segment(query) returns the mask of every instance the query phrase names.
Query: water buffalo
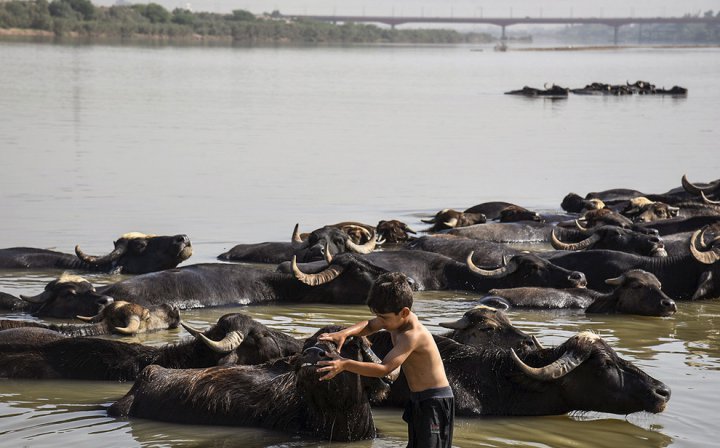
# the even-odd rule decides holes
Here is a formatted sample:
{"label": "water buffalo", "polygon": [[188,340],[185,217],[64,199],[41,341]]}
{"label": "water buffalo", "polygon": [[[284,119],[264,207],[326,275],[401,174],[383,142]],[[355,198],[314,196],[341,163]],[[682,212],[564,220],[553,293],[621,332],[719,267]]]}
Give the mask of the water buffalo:
{"label": "water buffalo", "polygon": [[19,328],[0,331],[0,378],[111,380],[120,381],[134,380],[142,369],[151,364],[178,369],[209,367],[219,365],[254,364],[299,353],[302,343],[278,331],[272,330],[243,314],[228,314],[221,317],[216,324],[204,332],[188,327],[194,339],[176,344],[155,347],[104,339],[77,337],[66,337],[59,333],[40,328]]}
{"label": "water buffalo", "polygon": [[572,251],[596,249],[607,249],[648,256],[667,256],[663,241],[658,235],[637,232],[617,226],[600,226],[581,232],[585,234],[582,240],[575,242],[564,242],[557,237],[556,233],[560,233],[560,229],[553,229],[551,236],[551,243],[554,248],[560,250]]}
{"label": "water buffalo", "polygon": [[585,313],[624,314],[630,314],[652,316],[668,316],[674,314],[677,310],[676,303],[661,290],[661,284],[654,275],[642,270],[630,270],[619,277],[605,280],[605,283],[615,288],[608,293],[603,293],[586,288],[570,288],[566,289],[544,288],[528,288],[494,289],[490,291],[488,296],[482,299],[480,303],[503,308],[501,304],[506,302],[508,306],[554,309],[563,308],[585,309]]}
{"label": "water buffalo", "polygon": [[376,228],[378,240],[391,244],[400,243],[411,240],[413,238],[410,234],[414,235],[417,233],[404,223],[397,220],[380,220]]}
{"label": "water buffalo", "polygon": [[163,236],[148,235],[135,232],[122,235],[114,244],[114,250],[105,256],[88,256],[76,245],[76,256],[48,250],[22,247],[0,249],[0,269],[68,269],[88,271],[96,271],[129,274],[141,274],[174,268],[192,255],[192,246],[187,235]]}
{"label": "water buffalo", "polygon": [[485,215],[481,213],[460,212],[452,209],[443,209],[435,214],[435,216],[429,219],[422,219],[420,220],[425,223],[432,224],[434,225],[425,231],[434,232],[485,223],[487,219]]}
{"label": "water buffalo", "polygon": [[[302,354],[283,360],[258,366],[220,367],[197,370],[173,370],[151,365],[141,373],[131,390],[107,410],[111,416],[129,416],[190,424],[229,425],[258,427],[333,441],[349,441],[375,438],[377,433],[370,408],[370,400],[380,400],[390,388],[382,379],[363,377],[345,371],[328,381],[318,381],[317,362],[326,358],[325,352],[338,352],[332,343],[317,340],[319,332],[305,343]],[[363,361],[371,361],[367,340],[352,338],[344,344],[340,353],[342,357]],[[320,332],[335,331],[334,326]]]}
{"label": "water buffalo", "polygon": [[581,213],[587,210],[600,209],[604,208],[605,206],[604,202],[599,199],[586,199],[575,193],[571,192],[564,197],[561,203],[561,208],[566,211],[572,213]]}
{"label": "water buffalo", "polygon": [[[623,359],[598,335],[582,331],[557,347],[522,352],[494,347],[479,348],[461,344],[441,336],[435,337],[455,399],[456,413],[464,416],[515,415],[521,416],[562,414],[573,411],[592,411],[625,414],[641,411],[656,413],[664,411],[671,394],[670,389],[663,383],[651,377],[630,362]],[[401,375],[393,384],[388,399],[382,404],[390,406],[402,406],[410,396],[405,377]],[[385,344],[373,343],[373,350],[382,358],[393,346],[387,337]]]}
{"label": "water buffalo", "polygon": [[508,222],[529,221],[533,221],[542,222],[543,219],[538,213],[516,205],[511,205],[500,211],[499,222]]}
{"label": "water buffalo", "polygon": [[525,86],[522,89],[505,92],[506,95],[517,95],[529,97],[559,98],[567,98],[570,89],[553,84],[549,89],[546,84],[543,89],[539,89]]}
{"label": "water buffalo", "polygon": [[432,252],[444,255],[457,261],[464,262],[470,252],[474,252],[473,261],[476,265],[488,266],[493,265],[500,265],[504,257],[509,257],[520,253],[520,251],[512,248],[506,244],[484,241],[445,234],[437,234],[430,236],[424,236],[413,241],[405,245],[407,249],[411,250]]}
{"label": "water buffalo", "polygon": [[609,290],[604,279],[618,277],[632,269],[642,269],[655,275],[662,284],[663,291],[674,300],[696,300],[720,296],[720,283],[716,280],[720,275],[720,242],[717,238],[708,243],[701,243],[698,248],[698,240],[703,241],[705,230],[698,230],[693,235],[689,244],[689,253],[664,257],[647,257],[615,251],[597,250],[582,252],[571,252],[547,253],[546,258],[555,264],[567,268],[580,269],[587,275],[588,287],[602,291]]}
{"label": "water buffalo", "polygon": [[459,228],[452,229],[447,232],[447,234],[468,238],[486,241],[504,243],[515,243],[546,242],[550,241],[550,233],[555,228],[554,224],[530,221],[525,221],[516,223],[490,223]]}
{"label": "water buffalo", "polygon": [[60,317],[73,317],[78,314],[91,315],[96,312],[96,295],[135,303],[145,306],[155,306],[167,303],[182,309],[231,305],[248,305],[275,301],[325,303],[363,304],[374,280],[386,270],[356,255],[344,253],[333,258],[328,266],[324,261],[322,273],[306,274],[294,268],[287,273],[273,272],[262,268],[245,265],[217,263],[198,264],[176,269],[133,277],[95,290],[88,282],[81,285],[87,289],[87,293],[41,294],[32,299],[33,303],[27,309],[37,315]]}
{"label": "water buffalo", "polygon": [[0,320],[0,330],[29,326],[49,329],[63,334],[67,336],[94,336],[110,334],[132,335],[160,330],[177,328],[180,322],[179,312],[177,308],[171,305],[164,304],[156,307],[146,308],[140,305],[123,301],[112,301],[107,304],[103,305],[98,313],[92,317],[78,316],[77,317],[90,323],[85,325],[65,324],[45,324],[31,321],[9,320]]}
{"label": "water buffalo", "polygon": [[512,324],[504,312],[493,307],[480,305],[464,313],[460,319],[450,322],[439,322],[440,326],[452,330],[443,336],[460,343],[477,347],[492,347],[513,348],[520,351],[540,349],[542,347],[536,338],[523,332]]}
{"label": "water buffalo", "polygon": [[683,190],[691,195],[695,197],[702,196],[709,198],[715,198],[720,196],[720,179],[715,180],[708,183],[697,184],[689,181],[685,175],[683,175],[681,182]]}
{"label": "water buffalo", "polygon": [[[420,290],[457,290],[485,292],[493,288],[521,286],[544,286],[567,287],[584,286],[585,279],[582,273],[558,267],[532,254],[518,254],[509,258],[506,265],[489,269],[478,268],[472,261],[472,252],[467,258],[465,263],[461,263],[439,254],[422,251],[399,250],[395,251],[378,252],[362,256],[367,261],[387,272],[402,272],[414,281],[414,287]],[[315,262],[299,266],[303,272],[311,272],[328,271],[324,263]],[[288,272],[292,267],[287,263],[283,263],[278,266],[279,272]]]}
{"label": "water buffalo", "polygon": [[219,260],[265,263],[278,263],[290,260],[295,256],[299,261],[306,262],[324,259],[326,251],[333,256],[344,252],[361,253],[370,253],[376,248],[376,233],[372,231],[365,244],[356,244],[346,232],[334,226],[325,226],[310,233],[306,239],[302,239],[298,231],[298,227],[296,223],[290,242],[269,242],[250,244],[240,244],[235,246],[230,250],[218,256]]}

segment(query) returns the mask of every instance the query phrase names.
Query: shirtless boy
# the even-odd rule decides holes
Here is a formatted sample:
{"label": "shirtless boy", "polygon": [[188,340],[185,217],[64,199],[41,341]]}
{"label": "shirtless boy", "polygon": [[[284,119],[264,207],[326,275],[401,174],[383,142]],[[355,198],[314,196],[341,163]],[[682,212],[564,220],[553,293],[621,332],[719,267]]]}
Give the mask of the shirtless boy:
{"label": "shirtless boy", "polygon": [[339,332],[322,334],[318,339],[333,342],[340,348],[349,336],[365,336],[381,330],[389,330],[394,348],[386,355],[381,364],[344,359],[335,353],[326,353],[334,360],[318,362],[322,367],[317,370],[326,373],[320,380],[329,380],[344,370],[368,377],[384,377],[401,367],[411,392],[411,400],[406,406],[403,418],[408,424],[408,447],[451,447],[454,415],[454,398],[447,379],[440,354],[432,336],[411,310],[413,301],[412,292],[407,277],[399,273],[382,274],[375,282],[368,295],[367,304],[376,317],[370,320],[358,323]]}

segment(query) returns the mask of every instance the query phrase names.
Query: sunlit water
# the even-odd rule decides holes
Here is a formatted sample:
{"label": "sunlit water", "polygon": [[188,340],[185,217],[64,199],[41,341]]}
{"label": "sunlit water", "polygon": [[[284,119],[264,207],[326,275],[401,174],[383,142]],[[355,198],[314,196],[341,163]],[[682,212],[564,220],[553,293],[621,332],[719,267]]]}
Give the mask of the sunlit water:
{"label": "sunlit water", "polygon": [[[477,47],[211,48],[64,46],[0,43],[0,208],[0,247],[22,246],[46,247],[69,252],[79,243],[87,253],[109,252],[113,240],[129,230],[160,234],[188,233],[196,252],[186,264],[210,261],[236,243],[288,239],[296,221],[304,231],[347,219],[368,222],[396,218],[422,229],[419,218],[445,207],[464,208],[488,200],[504,200],[539,209],[555,210],[564,195],[625,186],[656,193],[677,186],[682,173],[699,182],[719,177],[717,122],[720,118],[720,49],[637,49],[583,52],[495,52]],[[672,388],[672,397],[665,413],[622,416],[589,413],[547,417],[463,419],[456,421],[456,446],[710,446],[720,434],[712,419],[720,410],[720,302],[714,301],[681,304],[674,317],[586,316],[582,312],[512,311],[511,320],[547,345],[559,344],[577,331],[589,329],[600,333],[617,351]],[[257,429],[176,425],[138,419],[122,420],[106,417],[106,407],[129,390],[130,384],[70,381],[4,381],[0,382],[0,446],[311,446],[325,443]],[[197,326],[208,326],[227,312],[245,311],[269,326],[303,338],[328,323],[350,324],[369,316],[364,306],[290,305],[187,310],[182,318]],[[677,84],[689,88],[689,97],[572,97],[558,101],[503,96],[504,91],[551,82],[576,88],[594,81],[618,83],[643,79],[668,87]],[[418,292],[415,310],[432,332],[440,333],[439,322],[456,318],[473,305],[478,296],[455,292]],[[350,446],[404,447],[406,429],[400,410],[375,410],[380,438]],[[14,294],[37,293],[60,272],[7,272],[0,272],[0,290]],[[128,339],[156,345],[189,337],[183,330],[175,330]],[[119,276],[87,275],[97,285],[119,280]]]}

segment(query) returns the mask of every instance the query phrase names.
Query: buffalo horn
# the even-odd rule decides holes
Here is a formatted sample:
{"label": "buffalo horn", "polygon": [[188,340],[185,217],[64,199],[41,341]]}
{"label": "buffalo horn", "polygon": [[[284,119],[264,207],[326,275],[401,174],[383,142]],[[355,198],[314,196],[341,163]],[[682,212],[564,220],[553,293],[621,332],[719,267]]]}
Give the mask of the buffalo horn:
{"label": "buffalo horn", "polygon": [[228,353],[238,348],[242,343],[244,338],[243,334],[237,331],[231,331],[220,341],[215,341],[208,338],[200,332],[196,337],[203,342],[212,350],[218,353]]}
{"label": "buffalo horn", "polygon": [[456,227],[458,223],[458,219],[456,218],[452,218],[448,221],[442,223],[447,227],[454,228]]}
{"label": "buffalo horn", "polygon": [[464,316],[459,319],[455,321],[451,322],[441,322],[438,324],[442,327],[452,329],[459,330],[467,328],[473,324],[467,316]]}
{"label": "buffalo horn", "polygon": [[691,183],[687,178],[685,174],[684,174],[681,180],[682,185],[685,190],[690,193],[695,195],[699,195],[705,191],[711,192],[713,187],[705,188],[701,188]]}
{"label": "buffalo horn", "polygon": [[712,205],[720,205],[720,201],[715,201],[711,200],[706,196],[704,191],[701,191],[700,194],[702,198],[704,203]]}
{"label": "buffalo horn", "polygon": [[184,322],[180,322],[180,323],[185,330],[189,333],[195,337],[199,336],[198,335],[204,333],[200,330],[195,328]]}
{"label": "buffalo horn", "polygon": [[318,286],[329,282],[335,279],[342,273],[343,269],[342,267],[335,266],[329,267],[320,273],[314,274],[305,274],[297,267],[296,256],[293,256],[292,265],[293,273],[296,279],[310,286]]}
{"label": "buffalo horn", "polygon": [[575,224],[578,230],[585,232],[589,231],[587,230],[589,229],[585,227],[581,224],[580,223],[578,219],[575,219]]}
{"label": "buffalo horn", "polygon": [[475,251],[471,251],[466,260],[467,265],[469,269],[473,272],[478,274],[482,276],[494,278],[502,277],[507,274],[508,266],[504,266],[493,270],[487,270],[477,267],[472,260],[472,256]]}
{"label": "buffalo horn", "polygon": [[79,315],[76,315],[76,318],[83,321],[93,323],[97,322],[103,319],[100,313],[96,315],[91,317]]}
{"label": "buffalo horn", "polygon": [[331,264],[333,258],[330,252],[328,243],[326,243],[323,255],[324,255],[325,260],[329,266],[330,263]]}
{"label": "buffalo horn", "polygon": [[19,295],[20,298],[25,301],[30,303],[39,304],[44,303],[52,297],[52,293],[48,291],[44,291],[36,296],[31,296]]}
{"label": "buffalo horn", "polygon": [[303,242],[300,236],[299,231],[299,225],[297,222],[292,233],[291,242],[294,243],[301,243]]}
{"label": "buffalo horn", "polygon": [[422,219],[420,220],[424,223],[430,224],[434,224],[436,221],[435,217],[428,219]]}
{"label": "buffalo horn", "polygon": [[108,264],[113,262],[120,258],[125,252],[127,248],[127,242],[123,241],[111,252],[104,256],[99,257],[87,255],[80,249],[79,245],[75,245],[75,252],[78,258],[84,262],[93,265],[99,265]]}
{"label": "buffalo horn", "polygon": [[559,359],[548,365],[540,368],[531,367],[524,363],[517,355],[513,349],[511,349],[511,356],[516,365],[527,375],[537,380],[544,381],[551,381],[563,377],[569,373],[589,358],[590,352],[586,351],[584,354],[578,355],[573,352],[565,352]]}
{"label": "buffalo horn", "polygon": [[373,230],[369,239],[364,245],[355,244],[349,237],[346,241],[346,247],[351,251],[357,253],[364,254],[368,254],[372,252],[375,248],[377,241],[376,233]]}
{"label": "buffalo horn", "polygon": [[692,236],[690,242],[690,250],[694,258],[700,262],[704,264],[713,264],[720,259],[720,256],[711,249],[711,250],[703,252],[699,251],[696,246],[696,242],[699,234],[704,233],[705,229],[701,230],[697,230]]}
{"label": "buffalo horn", "polygon": [[[372,351],[372,349],[364,344],[362,344],[361,349],[363,356],[367,362],[372,362],[378,364],[382,364],[382,360]],[[383,377],[383,379],[388,381],[392,383],[396,380],[399,375],[400,371],[400,366],[394,370]]]}
{"label": "buffalo horn", "polygon": [[121,334],[127,335],[131,335],[135,334],[139,331],[140,327],[140,317],[135,315],[130,317],[130,320],[127,327],[114,327],[115,331]]}
{"label": "buffalo horn", "polygon": [[531,339],[534,343],[537,348],[540,349],[544,349],[544,347],[537,338],[536,336],[532,335],[531,334]]}
{"label": "buffalo horn", "polygon": [[585,239],[577,243],[565,243],[561,241],[557,238],[553,229],[551,233],[551,241],[552,245],[555,249],[562,250],[574,251],[587,249],[595,243],[600,240],[600,236],[596,233]]}
{"label": "buffalo horn", "polygon": [[606,284],[616,286],[621,285],[624,280],[625,276],[626,275],[621,275],[621,276],[613,278],[606,279],[605,282]]}

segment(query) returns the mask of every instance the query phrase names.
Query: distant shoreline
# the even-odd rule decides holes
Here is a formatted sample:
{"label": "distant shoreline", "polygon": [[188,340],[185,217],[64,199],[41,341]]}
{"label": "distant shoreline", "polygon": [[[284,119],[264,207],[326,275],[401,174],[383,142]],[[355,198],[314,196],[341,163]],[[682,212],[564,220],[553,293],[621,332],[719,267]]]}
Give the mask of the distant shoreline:
{"label": "distant shoreline", "polygon": [[563,46],[541,47],[508,47],[506,51],[591,51],[616,50],[646,48],[670,49],[699,48],[720,48],[720,44],[649,44],[645,45],[600,45],[596,46],[588,45],[571,45]]}

